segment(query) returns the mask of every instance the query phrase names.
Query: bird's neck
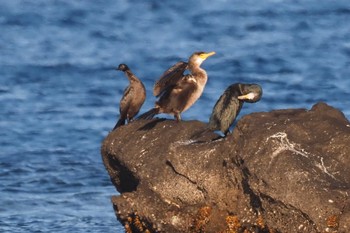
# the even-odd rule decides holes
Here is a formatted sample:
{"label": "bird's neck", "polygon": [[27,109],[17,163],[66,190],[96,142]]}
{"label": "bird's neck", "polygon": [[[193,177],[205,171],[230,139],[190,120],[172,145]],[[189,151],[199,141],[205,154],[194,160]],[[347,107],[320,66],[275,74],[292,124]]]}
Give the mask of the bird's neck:
{"label": "bird's neck", "polygon": [[190,65],[189,70],[192,76],[194,76],[197,80],[197,81],[202,83],[204,86],[207,80],[207,74],[205,70],[198,66],[191,66]]}
{"label": "bird's neck", "polygon": [[129,81],[132,82],[140,82],[138,78],[129,70],[127,70],[125,71],[127,78],[128,76]]}

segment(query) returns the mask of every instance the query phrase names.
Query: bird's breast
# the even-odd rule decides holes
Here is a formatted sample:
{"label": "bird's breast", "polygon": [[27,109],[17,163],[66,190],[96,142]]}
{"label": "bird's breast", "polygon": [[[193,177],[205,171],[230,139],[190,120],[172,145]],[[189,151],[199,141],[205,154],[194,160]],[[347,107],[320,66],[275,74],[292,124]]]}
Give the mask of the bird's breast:
{"label": "bird's breast", "polygon": [[185,111],[191,107],[200,97],[203,91],[204,87],[205,86],[198,85],[197,81],[196,84],[193,88],[191,92],[187,93],[189,94],[186,103],[185,102],[184,107],[183,111]]}

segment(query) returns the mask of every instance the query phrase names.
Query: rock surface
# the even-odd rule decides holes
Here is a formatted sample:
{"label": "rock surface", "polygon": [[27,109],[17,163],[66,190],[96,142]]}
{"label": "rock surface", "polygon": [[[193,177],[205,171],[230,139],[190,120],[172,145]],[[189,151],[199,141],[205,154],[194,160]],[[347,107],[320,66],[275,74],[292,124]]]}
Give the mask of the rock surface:
{"label": "rock surface", "polygon": [[172,120],[154,119],[149,121],[140,120],[119,128],[108,135],[102,144],[102,155],[105,166],[120,195],[111,198],[118,219],[125,227],[126,232],[350,232],[350,123],[341,112],[323,103],[317,103],[311,110],[299,109],[281,110],[245,115],[237,124],[232,134],[223,139],[210,141],[217,136],[211,132],[204,135],[199,142],[190,139],[206,127],[204,123],[196,121],[185,121],[178,123]]}

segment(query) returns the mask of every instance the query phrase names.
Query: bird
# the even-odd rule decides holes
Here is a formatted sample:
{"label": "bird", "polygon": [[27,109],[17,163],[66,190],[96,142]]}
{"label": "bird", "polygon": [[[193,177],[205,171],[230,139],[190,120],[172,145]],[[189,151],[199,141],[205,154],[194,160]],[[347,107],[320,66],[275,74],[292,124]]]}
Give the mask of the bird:
{"label": "bird", "polygon": [[127,86],[120,101],[119,108],[120,115],[119,119],[113,129],[114,130],[120,126],[125,124],[127,120],[129,124],[138,113],[146,98],[146,90],[144,85],[132,72],[126,64],[121,64],[115,69],[123,72],[129,80],[129,86]]}
{"label": "bird", "polygon": [[213,108],[212,113],[209,120],[208,129],[214,131],[220,130],[226,137],[229,132],[229,128],[234,122],[240,111],[242,107],[244,102],[253,103],[257,102],[261,99],[262,95],[262,89],[260,85],[256,84],[250,84],[236,83],[229,86],[220,97]]}
{"label": "bird", "polygon": [[[162,113],[172,114],[177,122],[181,121],[181,113],[188,109],[198,100],[202,93],[206,84],[208,77],[206,71],[199,66],[209,57],[215,54],[215,52],[194,52],[189,58],[188,62],[180,61],[164,72],[155,84],[153,90],[153,95],[159,98],[155,103],[155,107],[140,116],[139,119],[151,119],[156,115]],[[189,70],[190,74],[184,74],[185,70]]]}

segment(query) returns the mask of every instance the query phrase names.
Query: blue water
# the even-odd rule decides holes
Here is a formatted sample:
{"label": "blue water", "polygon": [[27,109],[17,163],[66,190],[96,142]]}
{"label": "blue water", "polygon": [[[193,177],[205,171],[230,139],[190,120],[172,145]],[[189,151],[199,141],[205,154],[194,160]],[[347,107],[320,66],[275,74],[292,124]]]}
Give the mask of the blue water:
{"label": "blue water", "polygon": [[116,220],[109,196],[116,194],[102,163],[100,153],[100,143],[114,125],[118,114],[118,104],[124,89],[128,83],[123,74],[112,69],[122,62],[126,63],[144,82],[148,91],[148,98],[141,111],[145,111],[153,106],[152,85],[164,70],[179,60],[186,60],[193,51],[217,51],[216,55],[204,62],[203,66],[208,72],[209,80],[202,98],[190,109],[182,115],[184,120],[195,119],[207,121],[216,101],[227,86],[236,82],[258,83],[265,89],[261,102],[244,105],[241,116],[250,112],[286,108],[309,108],[318,101],[323,101],[343,111],[350,118],[350,4],[348,0],[329,1],[307,0],[223,1],[196,0],[190,1],[147,1],[105,0],[94,1],[78,0],[0,0],[0,201],[0,232],[123,232],[123,228]]}

